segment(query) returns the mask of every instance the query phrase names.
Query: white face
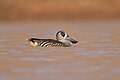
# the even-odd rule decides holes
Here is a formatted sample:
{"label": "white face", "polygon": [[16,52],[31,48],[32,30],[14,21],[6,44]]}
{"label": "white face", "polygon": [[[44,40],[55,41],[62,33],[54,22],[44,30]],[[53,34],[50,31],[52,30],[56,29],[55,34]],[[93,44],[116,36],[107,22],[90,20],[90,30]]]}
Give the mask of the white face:
{"label": "white face", "polygon": [[75,40],[70,37],[69,36],[66,32],[62,31],[59,31],[56,35],[56,39],[59,40],[67,40],[73,43],[74,44],[78,42],[78,41]]}
{"label": "white face", "polygon": [[57,40],[63,40],[64,38],[64,41],[67,37],[67,33],[62,31],[59,31],[56,35]]}

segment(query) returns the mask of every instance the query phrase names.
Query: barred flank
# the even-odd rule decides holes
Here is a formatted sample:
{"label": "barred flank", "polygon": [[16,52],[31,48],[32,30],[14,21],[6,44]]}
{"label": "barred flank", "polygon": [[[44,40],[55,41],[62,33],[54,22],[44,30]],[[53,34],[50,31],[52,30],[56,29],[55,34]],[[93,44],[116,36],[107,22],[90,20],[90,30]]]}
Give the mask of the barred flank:
{"label": "barred flank", "polygon": [[63,47],[65,45],[61,42],[56,40],[50,39],[39,39],[35,38],[31,38],[29,39],[25,39],[34,43],[36,43],[34,42],[38,43],[38,46],[45,47]]}

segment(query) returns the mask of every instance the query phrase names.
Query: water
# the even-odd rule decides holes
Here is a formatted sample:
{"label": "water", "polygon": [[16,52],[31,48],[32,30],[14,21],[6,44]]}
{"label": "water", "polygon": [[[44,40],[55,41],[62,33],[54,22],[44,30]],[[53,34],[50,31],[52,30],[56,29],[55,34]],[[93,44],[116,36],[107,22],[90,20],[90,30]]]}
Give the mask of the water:
{"label": "water", "polygon": [[[74,80],[106,80],[119,80],[120,78],[120,29],[120,25],[119,21],[70,21],[66,22],[66,21],[57,22],[51,21],[52,22],[45,21],[43,22],[14,22],[0,23],[0,80]],[[53,38],[54,40],[56,32],[60,30],[63,30],[67,32],[71,37],[79,41],[79,43],[71,47],[65,48],[39,48],[41,47],[35,48],[31,47],[27,41],[25,39],[30,37],[47,38]]]}

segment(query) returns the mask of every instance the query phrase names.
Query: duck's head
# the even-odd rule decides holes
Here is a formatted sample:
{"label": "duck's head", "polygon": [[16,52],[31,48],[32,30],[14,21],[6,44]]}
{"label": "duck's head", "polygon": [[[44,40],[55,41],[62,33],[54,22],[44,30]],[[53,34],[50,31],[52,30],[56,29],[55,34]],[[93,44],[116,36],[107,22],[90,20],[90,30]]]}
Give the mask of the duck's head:
{"label": "duck's head", "polygon": [[75,40],[70,37],[66,32],[62,31],[58,31],[56,35],[56,39],[59,41],[64,42],[69,42],[73,44],[75,44],[79,42]]}

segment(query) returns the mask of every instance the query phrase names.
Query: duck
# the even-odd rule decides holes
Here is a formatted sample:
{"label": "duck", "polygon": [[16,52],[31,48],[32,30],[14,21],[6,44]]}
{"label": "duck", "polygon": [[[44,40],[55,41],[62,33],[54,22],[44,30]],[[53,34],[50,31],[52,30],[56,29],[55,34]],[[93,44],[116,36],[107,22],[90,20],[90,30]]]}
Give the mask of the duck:
{"label": "duck", "polygon": [[70,47],[74,44],[78,43],[78,41],[70,37],[67,33],[62,30],[60,32],[59,30],[56,34],[56,39],[46,39],[32,38],[28,38],[26,39],[30,44],[32,47]]}

